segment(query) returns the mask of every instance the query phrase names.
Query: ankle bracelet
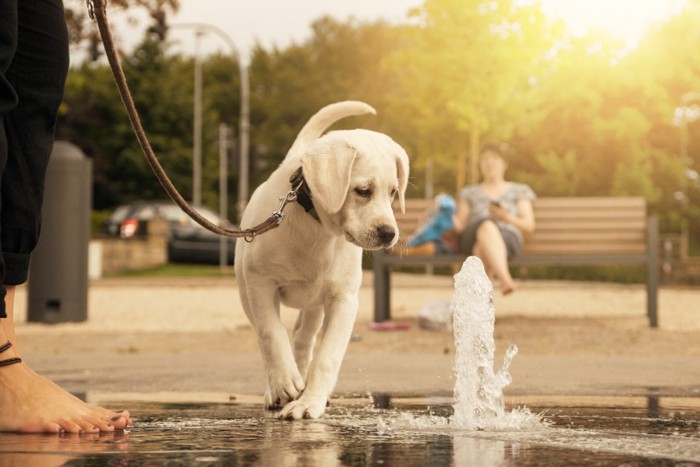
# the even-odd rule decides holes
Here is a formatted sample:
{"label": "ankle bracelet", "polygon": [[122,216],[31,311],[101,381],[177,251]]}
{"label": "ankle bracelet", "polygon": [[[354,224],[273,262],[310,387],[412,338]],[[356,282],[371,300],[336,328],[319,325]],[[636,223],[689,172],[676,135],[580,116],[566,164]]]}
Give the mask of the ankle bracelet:
{"label": "ankle bracelet", "polygon": [[[15,357],[7,359],[3,360],[0,360],[0,367],[14,364],[19,363],[23,360],[22,359],[18,357]],[[0,347],[0,353],[2,353],[6,351],[12,347],[12,345],[10,341],[8,341]]]}

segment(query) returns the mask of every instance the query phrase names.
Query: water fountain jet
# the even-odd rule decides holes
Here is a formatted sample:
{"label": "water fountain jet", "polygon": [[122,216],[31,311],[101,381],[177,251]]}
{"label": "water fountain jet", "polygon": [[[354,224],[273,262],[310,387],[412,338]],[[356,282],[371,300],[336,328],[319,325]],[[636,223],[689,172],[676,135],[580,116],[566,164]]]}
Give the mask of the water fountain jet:
{"label": "water fountain jet", "polygon": [[452,427],[471,430],[506,429],[521,428],[526,425],[539,424],[542,417],[530,413],[528,409],[520,409],[506,413],[503,395],[503,390],[512,380],[508,370],[510,364],[518,351],[517,346],[512,345],[506,350],[503,365],[499,371],[494,372],[494,362],[495,344],[494,339],[495,309],[493,303],[493,287],[479,258],[474,256],[468,258],[463,264],[459,273],[455,275],[455,287],[451,304],[456,352],[454,366],[455,383],[454,392],[454,414],[449,421]]}

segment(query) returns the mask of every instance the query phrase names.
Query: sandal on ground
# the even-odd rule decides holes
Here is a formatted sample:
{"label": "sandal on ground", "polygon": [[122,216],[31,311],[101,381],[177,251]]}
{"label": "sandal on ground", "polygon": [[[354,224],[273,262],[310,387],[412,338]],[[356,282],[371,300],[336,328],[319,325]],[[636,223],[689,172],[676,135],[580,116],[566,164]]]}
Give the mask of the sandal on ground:
{"label": "sandal on ground", "polygon": [[[12,357],[14,358],[3,359],[5,360],[0,360],[0,367],[14,364],[19,363],[23,360],[22,359],[18,357]],[[12,347],[12,345],[10,341],[8,341],[0,347],[0,354],[4,353],[6,351]]]}

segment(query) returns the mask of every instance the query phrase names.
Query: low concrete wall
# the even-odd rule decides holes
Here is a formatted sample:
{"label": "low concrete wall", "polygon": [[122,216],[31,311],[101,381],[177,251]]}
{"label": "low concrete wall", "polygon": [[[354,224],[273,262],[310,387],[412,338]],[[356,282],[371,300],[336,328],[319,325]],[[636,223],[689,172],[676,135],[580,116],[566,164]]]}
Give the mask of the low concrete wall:
{"label": "low concrete wall", "polygon": [[155,220],[147,223],[144,228],[139,230],[138,234],[132,238],[106,237],[92,239],[90,243],[89,258],[89,279],[96,279],[104,276],[117,274],[124,271],[151,268],[167,263],[167,241],[168,223],[163,220]]}

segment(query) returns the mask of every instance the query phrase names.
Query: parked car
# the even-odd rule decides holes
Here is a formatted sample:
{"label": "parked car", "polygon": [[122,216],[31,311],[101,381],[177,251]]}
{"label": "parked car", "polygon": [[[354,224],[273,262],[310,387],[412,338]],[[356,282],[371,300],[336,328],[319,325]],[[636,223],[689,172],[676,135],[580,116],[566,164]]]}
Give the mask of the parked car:
{"label": "parked car", "polygon": [[[135,236],[143,228],[144,222],[154,219],[165,219],[169,224],[167,245],[168,251],[168,261],[178,263],[219,264],[220,242],[220,236],[209,231],[195,222],[176,205],[170,201],[137,201],[118,207],[102,225],[103,231],[106,235],[128,238]],[[217,214],[205,207],[195,207],[200,214],[212,223],[228,228],[234,227],[227,221],[222,221]],[[228,264],[234,263],[235,238],[226,238],[227,248]]]}

